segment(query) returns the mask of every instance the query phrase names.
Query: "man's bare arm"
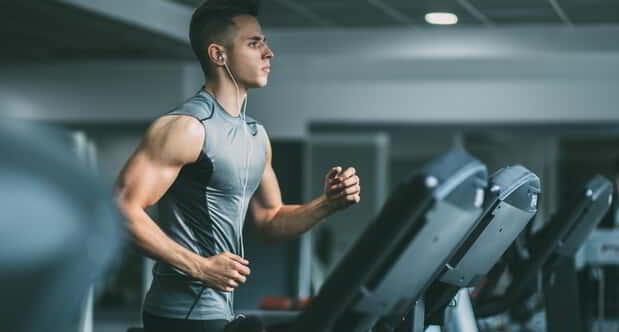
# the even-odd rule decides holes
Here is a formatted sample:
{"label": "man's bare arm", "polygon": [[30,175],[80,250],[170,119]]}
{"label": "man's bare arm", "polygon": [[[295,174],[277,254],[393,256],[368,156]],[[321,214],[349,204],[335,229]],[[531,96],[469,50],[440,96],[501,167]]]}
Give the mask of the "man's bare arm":
{"label": "man's bare arm", "polygon": [[167,116],[159,119],[148,130],[141,144],[120,173],[117,185],[117,202],[127,221],[127,225],[136,245],[151,257],[165,262],[185,272],[191,277],[208,282],[211,286],[230,292],[249,275],[248,262],[240,257],[230,254],[224,254],[208,258],[202,257],[180,245],[167,236],[146,213],[144,209],[157,203],[176,179],[182,167],[197,160],[205,138],[204,127],[195,119],[184,116]]}
{"label": "man's bare arm", "polygon": [[259,231],[265,238],[275,241],[292,239],[307,231],[317,224],[323,221],[325,217],[360,201],[360,184],[359,179],[354,168],[349,168],[343,171],[341,167],[335,167],[329,171],[325,179],[324,193],[305,205],[285,205],[282,201],[279,185],[274,171],[271,164],[271,149],[268,145],[266,167],[259,187],[251,202],[250,211]]}

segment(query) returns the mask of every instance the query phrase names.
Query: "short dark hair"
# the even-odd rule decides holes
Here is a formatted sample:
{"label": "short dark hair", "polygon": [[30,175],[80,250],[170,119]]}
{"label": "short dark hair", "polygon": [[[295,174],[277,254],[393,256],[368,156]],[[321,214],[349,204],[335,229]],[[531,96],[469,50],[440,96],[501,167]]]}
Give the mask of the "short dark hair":
{"label": "short dark hair", "polygon": [[193,13],[190,25],[190,38],[191,46],[199,61],[205,74],[207,76],[209,60],[206,51],[208,47],[211,43],[219,43],[225,46],[230,46],[228,38],[228,34],[230,30],[234,25],[233,18],[237,16],[244,15],[258,16],[258,0],[205,0]]}

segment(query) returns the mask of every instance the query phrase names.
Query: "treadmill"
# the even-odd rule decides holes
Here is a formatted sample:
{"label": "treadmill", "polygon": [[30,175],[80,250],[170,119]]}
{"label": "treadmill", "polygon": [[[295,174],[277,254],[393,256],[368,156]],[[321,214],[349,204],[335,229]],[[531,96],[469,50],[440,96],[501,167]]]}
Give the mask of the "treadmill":
{"label": "treadmill", "polygon": [[[499,260],[504,253],[537,213],[538,199],[541,189],[540,181],[537,175],[520,165],[516,165],[501,169],[491,176],[484,205],[484,210],[476,226],[445,268],[439,280],[435,281],[429,289],[426,296],[426,319],[442,325],[448,323],[450,329],[458,331],[462,330],[473,331],[477,329],[471,306],[467,309],[450,310],[446,313],[458,312],[457,316],[451,314],[448,320],[442,314],[455,297],[459,290],[475,286],[491,269]],[[470,301],[462,297],[468,297],[468,291],[462,291],[458,296],[458,301],[453,305],[459,305],[463,301]],[[469,317],[462,316],[468,309]]]}
{"label": "treadmill", "polygon": [[[578,291],[578,285],[574,257],[577,251],[587,239],[609,210],[612,200],[613,187],[611,181],[599,175],[591,179],[570,203],[567,209],[562,209],[544,228],[529,239],[530,259],[515,258],[515,263],[510,264],[510,269],[514,276],[511,283],[503,295],[496,297],[486,295],[495,285],[490,283],[482,290],[480,298],[475,302],[475,311],[478,317],[487,317],[504,313],[517,306],[523,310],[527,310],[526,301],[536,290],[535,283],[536,278],[540,273],[546,311],[546,324],[549,332],[587,331],[581,318]],[[501,268],[492,271],[490,280],[496,282],[505,270]]]}
{"label": "treadmill", "polygon": [[349,332],[370,331],[381,317],[395,325],[411,310],[430,284],[438,277],[466,235],[470,233],[481,214],[487,180],[486,166],[462,150],[453,150],[429,163],[400,184],[390,196],[379,214],[360,237],[328,278],[318,294],[302,312],[288,322],[269,326],[268,331],[323,332],[345,331]]}

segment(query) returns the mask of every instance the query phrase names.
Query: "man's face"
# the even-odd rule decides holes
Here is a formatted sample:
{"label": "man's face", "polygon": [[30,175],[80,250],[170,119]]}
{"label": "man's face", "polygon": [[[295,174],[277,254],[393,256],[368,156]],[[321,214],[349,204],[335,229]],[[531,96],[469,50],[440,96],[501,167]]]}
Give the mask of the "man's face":
{"label": "man's face", "polygon": [[228,63],[231,70],[240,84],[248,88],[259,88],[267,85],[270,68],[270,61],[274,55],[272,51],[268,46],[260,25],[255,17],[248,15],[234,17],[235,29],[234,38],[232,42],[232,48],[227,50],[228,56]]}

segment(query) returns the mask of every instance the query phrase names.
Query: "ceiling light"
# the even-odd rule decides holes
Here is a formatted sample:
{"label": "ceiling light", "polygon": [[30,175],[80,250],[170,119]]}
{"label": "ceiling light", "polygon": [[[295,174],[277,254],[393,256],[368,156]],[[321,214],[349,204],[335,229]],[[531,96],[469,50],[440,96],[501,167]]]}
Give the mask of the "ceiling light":
{"label": "ceiling light", "polygon": [[452,25],[457,23],[458,22],[458,18],[455,14],[451,13],[443,12],[433,12],[425,15],[425,21],[430,24],[439,25]]}

